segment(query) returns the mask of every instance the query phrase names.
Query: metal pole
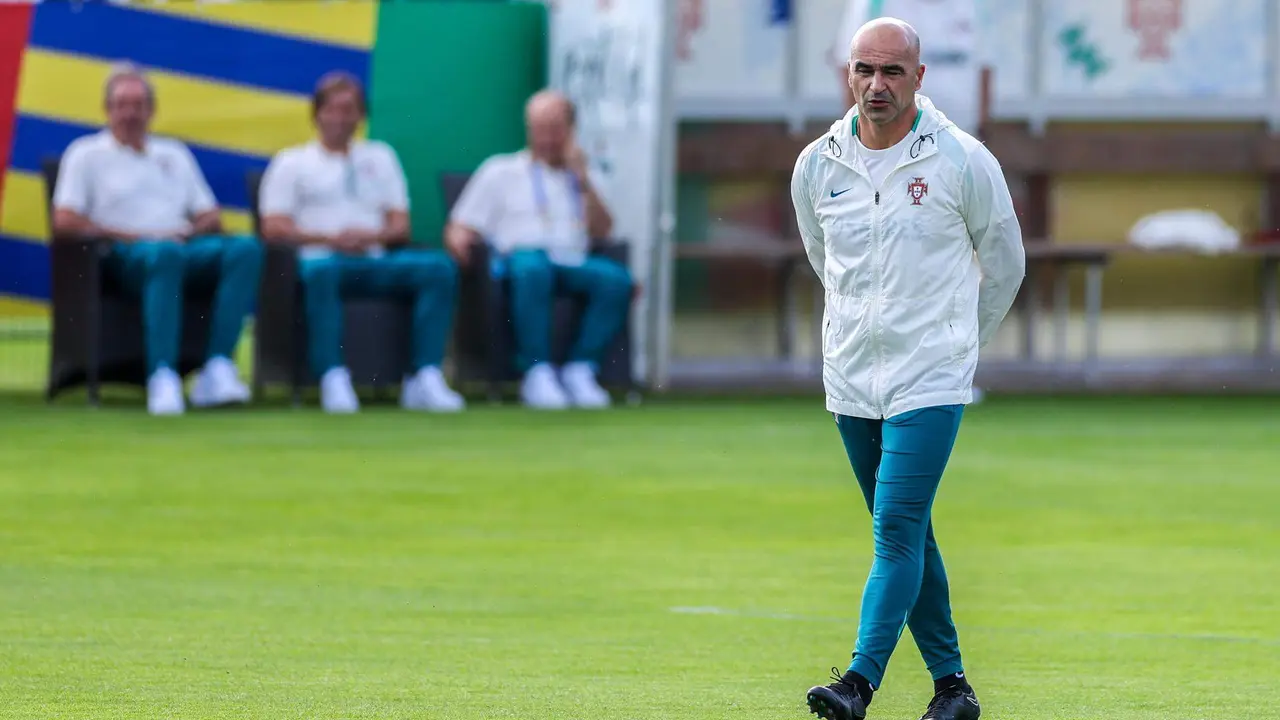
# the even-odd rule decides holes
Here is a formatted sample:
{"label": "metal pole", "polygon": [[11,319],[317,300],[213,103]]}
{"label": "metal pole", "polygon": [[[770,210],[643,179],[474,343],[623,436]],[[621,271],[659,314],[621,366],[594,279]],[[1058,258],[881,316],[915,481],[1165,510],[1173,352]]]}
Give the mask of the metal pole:
{"label": "metal pole", "polygon": [[1068,332],[1070,309],[1070,292],[1068,272],[1068,265],[1064,262],[1055,263],[1054,269],[1053,292],[1054,324],[1056,359],[1060,363],[1065,363],[1068,355]]}
{"label": "metal pole", "polygon": [[1261,301],[1259,311],[1259,330],[1257,354],[1262,359],[1270,359],[1275,351],[1276,320],[1280,313],[1280,279],[1276,276],[1280,270],[1280,258],[1270,257],[1263,260],[1261,271]]}
{"label": "metal pole", "polygon": [[661,4],[664,20],[660,40],[662,64],[658,75],[657,114],[660,159],[657,177],[659,187],[653,212],[658,221],[651,268],[652,288],[649,322],[651,369],[647,379],[651,388],[660,389],[668,385],[670,373],[672,325],[674,321],[674,249],[676,222],[675,204],[677,169],[676,155],[679,131],[675,106],[675,43],[678,26],[678,0],[647,0]]}
{"label": "metal pole", "polygon": [[1085,359],[1087,371],[1091,374],[1096,371],[1099,358],[1100,330],[1102,308],[1103,278],[1105,266],[1099,263],[1089,263],[1086,268],[1086,338]]}

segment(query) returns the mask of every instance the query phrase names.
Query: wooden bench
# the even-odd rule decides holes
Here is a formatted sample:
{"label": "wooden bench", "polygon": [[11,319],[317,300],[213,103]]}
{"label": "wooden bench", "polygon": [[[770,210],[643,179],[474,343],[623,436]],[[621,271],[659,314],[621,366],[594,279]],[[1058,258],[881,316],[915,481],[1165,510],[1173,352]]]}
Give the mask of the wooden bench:
{"label": "wooden bench", "polygon": [[[1035,357],[1034,329],[1043,292],[1041,270],[1051,275],[1056,357],[1065,360],[1068,307],[1068,273],[1079,266],[1085,270],[1085,361],[1090,364],[1097,361],[1104,272],[1113,259],[1122,256],[1193,256],[1191,250],[1152,251],[1123,243],[1060,244],[1051,240],[1052,177],[1069,172],[1117,175],[1154,174],[1252,174],[1264,179],[1265,187],[1261,235],[1270,235],[1280,228],[1280,138],[1261,126],[1241,123],[1233,127],[1186,127],[1173,123],[1153,127],[1153,123],[1134,124],[1127,128],[1110,125],[1059,127],[1051,126],[1042,134],[1035,134],[1026,124],[997,122],[984,125],[984,140],[1010,177],[1011,186],[1021,186],[1025,192],[1020,220],[1027,243],[1029,268],[1021,299],[1023,306],[1023,357],[1028,360]],[[1255,354],[1263,360],[1276,358],[1277,297],[1280,293],[1280,244],[1252,243],[1218,257],[1241,257],[1256,260],[1261,280],[1258,300],[1259,338]]]}
{"label": "wooden bench", "polygon": [[[1114,124],[1051,126],[1038,135],[1026,123],[985,122],[982,137],[1008,173],[1011,187],[1025,191],[1020,219],[1027,250],[1028,274],[1019,297],[1023,358],[1029,360],[1036,358],[1035,331],[1045,305],[1052,309],[1055,359],[1062,361],[1066,356],[1069,309],[1069,275],[1079,268],[1085,273],[1085,362],[1094,363],[1098,356],[1105,270],[1116,257],[1149,252],[1119,243],[1061,244],[1051,239],[1052,176],[1065,173],[1097,173],[1119,175],[1172,173],[1253,174],[1264,179],[1266,188],[1261,232],[1280,232],[1280,135],[1272,135],[1263,124],[1192,128],[1173,123],[1136,123],[1127,129]],[[828,123],[813,123],[798,135],[779,124],[749,123],[689,123],[682,127],[679,142],[679,173],[727,179],[772,178],[779,189],[776,198],[784,218],[792,215],[787,188],[796,157],[806,144],[826,130]],[[1260,276],[1258,357],[1276,359],[1279,252],[1275,244],[1258,244],[1225,255],[1257,260]],[[805,256],[797,240],[787,245],[782,243],[710,243],[677,246],[676,258],[752,259],[776,265],[781,273]],[[795,302],[779,297],[779,306],[787,315],[779,330],[779,350],[793,348]],[[785,275],[788,299],[794,277]]]}
{"label": "wooden bench", "polygon": [[1022,312],[1023,358],[1029,361],[1035,357],[1034,336],[1038,318],[1038,303],[1035,299],[1041,297],[1040,275],[1034,266],[1039,265],[1048,269],[1052,278],[1055,351],[1057,361],[1064,362],[1066,358],[1069,299],[1068,273],[1073,267],[1083,267],[1085,272],[1085,364],[1095,364],[1098,356],[1104,273],[1114,257],[1125,255],[1161,256],[1175,255],[1209,257],[1242,257],[1256,260],[1259,264],[1260,290],[1257,302],[1259,329],[1255,353],[1260,359],[1269,360],[1278,357],[1275,345],[1277,321],[1280,317],[1280,243],[1255,244],[1210,256],[1197,254],[1187,250],[1149,250],[1128,244],[1063,244],[1040,240],[1026,243],[1028,272],[1024,287],[1026,302]]}
{"label": "wooden bench", "polygon": [[773,269],[776,274],[778,291],[775,300],[778,322],[776,344],[778,358],[790,361],[794,356],[799,326],[799,309],[795,299],[795,284],[798,266],[807,267],[807,256],[799,239],[769,239],[744,237],[720,237],[707,242],[676,244],[674,257],[678,260],[721,261],[748,261],[761,263]]}
{"label": "wooden bench", "polygon": [[[1073,269],[1082,268],[1085,274],[1084,303],[1085,326],[1084,357],[1086,365],[1096,363],[1099,353],[1105,271],[1115,257],[1127,255],[1163,256],[1195,254],[1184,250],[1153,251],[1130,245],[1101,243],[1065,244],[1042,240],[1030,240],[1025,243],[1028,270],[1023,289],[1024,306],[1020,318],[1023,359],[1034,360],[1036,329],[1041,321],[1041,305],[1043,274],[1049,276],[1055,357],[1057,363],[1067,360],[1070,300],[1069,277]],[[776,301],[778,324],[777,351],[781,359],[793,358],[799,323],[799,310],[795,297],[796,267],[806,267],[807,258],[800,241],[765,241],[742,239],[676,246],[676,258],[693,260],[744,260],[767,263],[778,272],[779,289]],[[1211,257],[1240,257],[1254,259],[1259,263],[1260,290],[1257,302],[1259,328],[1256,354],[1261,360],[1280,357],[1276,348],[1277,325],[1280,320],[1280,242],[1246,245]],[[822,302],[819,286],[818,306]]]}

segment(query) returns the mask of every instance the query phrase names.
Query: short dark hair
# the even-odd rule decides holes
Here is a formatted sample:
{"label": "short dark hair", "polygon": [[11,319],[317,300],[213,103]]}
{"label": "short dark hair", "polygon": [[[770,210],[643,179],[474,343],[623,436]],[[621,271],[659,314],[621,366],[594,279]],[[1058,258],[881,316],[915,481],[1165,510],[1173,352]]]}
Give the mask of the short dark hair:
{"label": "short dark hair", "polygon": [[367,114],[368,109],[366,96],[363,85],[359,79],[350,73],[343,71],[334,71],[323,75],[317,83],[312,99],[312,116],[316,115],[333,94],[344,91],[355,91],[362,114]]}

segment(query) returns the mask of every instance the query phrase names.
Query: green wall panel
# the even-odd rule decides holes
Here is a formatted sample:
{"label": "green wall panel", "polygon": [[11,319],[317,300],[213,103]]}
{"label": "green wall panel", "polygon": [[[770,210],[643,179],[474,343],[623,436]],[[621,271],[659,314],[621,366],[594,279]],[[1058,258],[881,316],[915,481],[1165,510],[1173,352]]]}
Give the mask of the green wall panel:
{"label": "green wall panel", "polygon": [[524,145],[523,106],[528,97],[546,84],[547,22],[545,6],[535,3],[506,3],[445,0],[434,2],[382,2],[371,70],[369,136],[389,142],[398,152],[409,180],[415,242],[439,246],[445,217],[438,177],[442,172],[473,171],[488,155],[516,150]]}

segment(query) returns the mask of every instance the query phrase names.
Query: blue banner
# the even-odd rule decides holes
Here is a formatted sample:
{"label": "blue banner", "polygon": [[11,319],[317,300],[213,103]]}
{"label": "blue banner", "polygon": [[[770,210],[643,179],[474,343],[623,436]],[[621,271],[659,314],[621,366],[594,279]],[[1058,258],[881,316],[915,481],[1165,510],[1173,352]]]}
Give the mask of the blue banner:
{"label": "blue banner", "polygon": [[769,22],[773,25],[790,23],[792,16],[792,0],[770,0],[769,17]]}

